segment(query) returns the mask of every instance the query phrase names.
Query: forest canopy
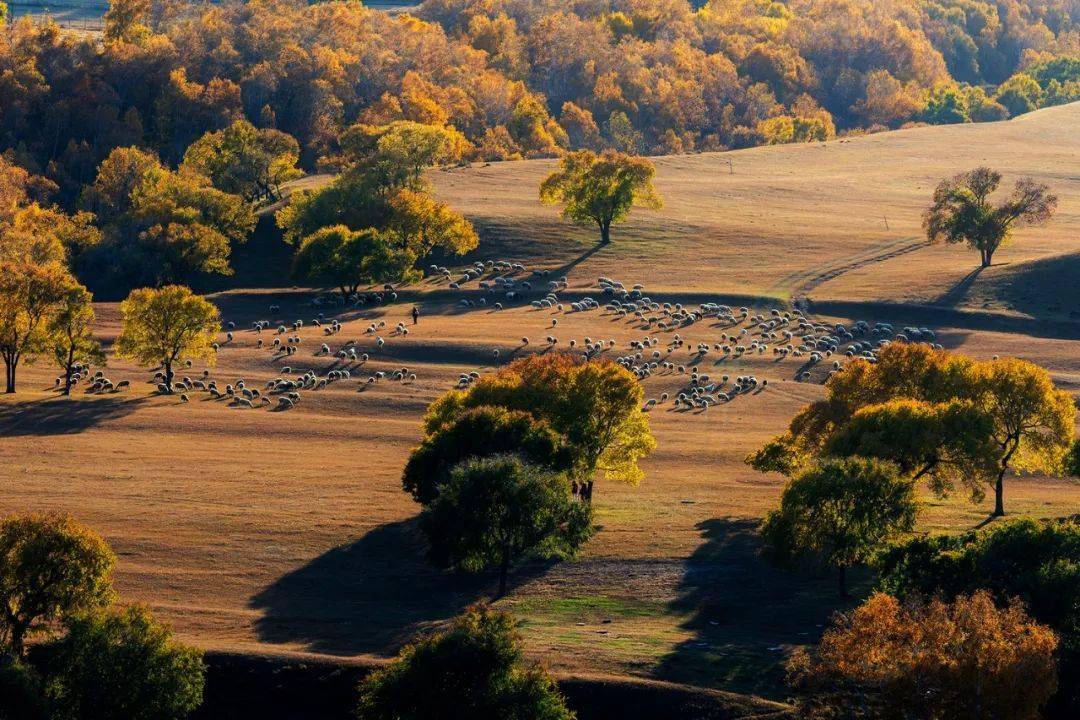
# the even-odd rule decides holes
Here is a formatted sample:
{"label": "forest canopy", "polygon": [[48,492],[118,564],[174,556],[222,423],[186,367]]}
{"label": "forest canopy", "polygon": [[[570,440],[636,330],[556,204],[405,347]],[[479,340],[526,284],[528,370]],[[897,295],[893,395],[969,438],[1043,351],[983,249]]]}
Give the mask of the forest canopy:
{"label": "forest canopy", "polygon": [[207,4],[162,0],[113,0],[104,39],[66,33],[52,23],[12,22],[0,36],[0,147],[15,163],[58,184],[60,203],[72,204],[112,148],[138,145],[176,166],[194,141],[244,120],[259,129],[279,131],[297,140],[302,168],[333,167],[343,131],[359,123],[376,126],[402,121],[453,127],[467,139],[466,160],[558,155],[567,150],[611,148],[635,153],[669,153],[828,138],[834,134],[920,122],[959,122],[1000,119],[1041,106],[1080,98],[1080,8],[1069,0],[710,0],[704,3],[670,0],[427,0],[411,14],[389,15],[354,2],[240,1]]}

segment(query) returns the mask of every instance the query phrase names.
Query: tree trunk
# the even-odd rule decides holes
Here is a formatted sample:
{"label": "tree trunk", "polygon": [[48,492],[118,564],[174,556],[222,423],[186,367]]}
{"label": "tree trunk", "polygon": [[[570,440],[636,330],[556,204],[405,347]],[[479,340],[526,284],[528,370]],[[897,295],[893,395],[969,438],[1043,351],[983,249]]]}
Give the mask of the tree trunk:
{"label": "tree trunk", "polygon": [[982,252],[982,267],[989,267],[991,264],[993,251],[985,248]]}
{"label": "tree trunk", "polygon": [[7,359],[5,364],[6,376],[6,389],[5,391],[8,395],[16,392],[15,379],[16,361],[13,359]]}
{"label": "tree trunk", "polygon": [[995,486],[995,508],[992,517],[1001,517],[1005,515],[1005,512],[1003,504],[1003,479],[1006,469],[1003,465],[999,471]]}
{"label": "tree trunk", "polygon": [[506,593],[508,576],[510,563],[510,549],[509,544],[504,544],[503,548],[501,565],[500,570],[500,580],[497,598],[503,597]]}
{"label": "tree trunk", "polygon": [[843,599],[848,597],[846,582],[846,565],[840,565],[838,569],[838,584],[839,596]]}
{"label": "tree trunk", "polygon": [[17,659],[23,659],[25,652],[25,634],[26,628],[20,623],[12,621],[10,635],[10,642],[12,653]]}
{"label": "tree trunk", "polygon": [[1002,445],[1003,449],[1008,448],[1011,442],[1012,447],[1007,450],[999,463],[999,470],[996,481],[995,488],[995,510],[990,517],[1001,517],[1005,515],[1003,503],[1003,492],[1004,476],[1008,469],[1011,458],[1018,448],[1020,441],[1019,432],[1015,438],[1007,438]]}
{"label": "tree trunk", "polygon": [[599,221],[599,225],[601,237],[601,244],[606,244],[610,243],[610,221]]}
{"label": "tree trunk", "polygon": [[172,363],[170,361],[164,363],[165,371],[165,384],[167,393],[172,395],[172,383],[174,376],[172,369]]}
{"label": "tree trunk", "polygon": [[71,388],[72,368],[74,357],[74,347],[73,345],[69,347],[68,356],[65,367],[65,382],[63,392],[63,396],[69,396]]}

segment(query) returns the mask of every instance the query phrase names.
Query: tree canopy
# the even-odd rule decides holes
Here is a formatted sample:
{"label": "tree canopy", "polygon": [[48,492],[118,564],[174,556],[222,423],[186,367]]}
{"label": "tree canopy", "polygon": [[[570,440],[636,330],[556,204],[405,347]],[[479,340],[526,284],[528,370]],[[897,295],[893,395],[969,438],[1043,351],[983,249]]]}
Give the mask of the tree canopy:
{"label": "tree canopy", "polygon": [[779,507],[766,515],[761,532],[777,558],[792,558],[806,553],[819,557],[825,564],[838,569],[840,595],[846,595],[846,570],[854,565],[869,560],[877,549],[899,534],[913,529],[918,509],[914,482],[899,475],[895,467],[887,463],[861,458],[825,459],[791,479],[782,492]]}
{"label": "tree canopy", "polygon": [[1058,198],[1049,192],[1049,188],[1027,177],[1018,180],[1010,196],[998,204],[992,204],[990,197],[999,186],[1002,178],[998,172],[985,166],[940,182],[935,191],[931,204],[924,216],[924,226],[929,240],[933,242],[963,243],[980,252],[982,268],[991,264],[994,253],[1009,240],[1015,227],[1019,225],[1038,225],[1048,221],[1056,208]]}
{"label": "tree canopy", "polygon": [[300,151],[295,139],[283,132],[269,128],[257,128],[246,120],[238,120],[223,130],[207,133],[187,148],[181,168],[208,178],[215,188],[227,193],[240,196],[249,202],[279,199],[283,183],[302,176],[303,172],[297,167]]}
{"label": "tree canopy", "polygon": [[216,357],[214,344],[216,336],[220,331],[220,315],[216,306],[182,286],[167,286],[159,289],[146,288],[133,291],[121,305],[122,329],[116,343],[116,353],[144,365],[164,367],[165,392],[172,393],[173,365],[179,359],[203,360],[212,366]]}
{"label": "tree canopy", "polygon": [[[170,163],[180,162],[190,144],[244,120],[260,131],[279,131],[297,139],[300,166],[310,172],[333,164],[343,154],[342,134],[356,125],[379,126],[406,123],[452,128],[463,137],[465,158],[483,160],[555,156],[567,150],[610,148],[635,153],[681,153],[820,139],[838,133],[899,127],[922,120],[984,121],[1080,98],[1074,43],[1077,21],[1069,0],[927,0],[886,3],[810,0],[773,3],[754,0],[608,0],[570,5],[558,0],[428,0],[412,14],[389,15],[357,3],[284,0],[221,4],[179,12],[139,0],[118,0],[110,6],[103,39],[63,34],[53,23],[15,20],[0,45],[0,65],[11,70],[0,97],[4,113],[0,150],[16,154],[19,164],[55,183],[62,205],[72,203],[97,166],[117,147],[144,146]],[[932,109],[948,96],[949,112]]]}
{"label": "tree canopy", "polygon": [[591,151],[584,150],[568,154],[562,160],[559,169],[548,176],[540,185],[540,200],[547,204],[562,204],[564,217],[578,224],[597,224],[603,244],[610,242],[610,225],[625,219],[633,206],[656,208],[662,207],[662,200],[651,183],[656,169],[649,160],[607,150],[599,155]]}
{"label": "tree canopy", "polygon": [[[0,666],[0,718],[14,720],[182,720],[201,704],[205,673],[200,651],[182,646],[144,607],[108,607],[115,598],[110,579],[116,556],[101,537],[64,514],[27,514],[8,517],[0,523]],[[31,653],[26,646],[31,639],[35,645]]]}
{"label": "tree canopy", "polygon": [[455,466],[433,500],[425,506],[420,519],[420,526],[428,540],[430,557],[438,565],[474,573],[495,567],[500,573],[499,597],[505,593],[508,575],[513,564],[522,557],[570,558],[593,533],[591,505],[572,499],[568,480],[564,476],[524,463],[515,456],[491,456],[468,459]]}
{"label": "tree canopy", "polygon": [[572,476],[587,481],[600,471],[609,480],[637,484],[643,476],[637,461],[651,452],[657,444],[650,431],[647,415],[641,411],[644,391],[634,375],[618,364],[607,360],[582,361],[565,353],[546,353],[516,360],[496,373],[484,376],[467,390],[451,390],[433,403],[424,419],[425,434],[432,435],[453,422],[468,408],[493,406],[529,413],[561,435],[573,458]]}
{"label": "tree canopy", "polygon": [[357,714],[360,720],[423,720],[436,717],[446,720],[473,720],[480,717],[495,720],[573,720],[574,714],[567,709],[563,698],[551,676],[539,666],[528,664],[524,659],[522,639],[511,616],[485,605],[469,607],[443,630],[415,639],[389,665],[370,674],[361,684]]}
{"label": "tree canopy", "polygon": [[93,277],[96,285],[107,289],[124,288],[145,284],[154,285],[188,281],[201,274],[232,275],[229,261],[233,245],[245,243],[256,222],[251,206],[240,197],[215,188],[209,179],[190,170],[171,171],[153,156],[136,148],[119,148],[103,161],[95,181],[83,194],[83,204],[98,209],[104,228],[104,240],[79,263],[82,274]]}
{"label": "tree canopy", "polygon": [[941,496],[952,491],[958,483],[966,488],[975,502],[982,501],[987,485],[995,490],[995,516],[1004,515],[1004,478],[1008,472],[1025,471],[1059,473],[1066,469],[1068,453],[1072,447],[1076,409],[1069,394],[1055,387],[1047,371],[1031,363],[1015,359],[980,361],[923,344],[894,343],[882,348],[875,363],[856,359],[826,382],[826,398],[804,407],[790,422],[788,431],[746,458],[749,465],[761,471],[778,471],[793,475],[815,457],[862,455],[890,460],[908,477],[927,480],[930,488]]}
{"label": "tree canopy", "polygon": [[112,600],[111,573],[115,560],[113,553],[101,538],[66,515],[52,514],[44,515],[32,514],[9,517],[0,522],[0,607],[0,649],[17,657],[22,657],[29,636],[81,614],[104,606]]}
{"label": "tree canopy", "polygon": [[325,282],[337,287],[345,298],[355,294],[361,285],[380,283],[396,283],[416,279],[419,274],[414,267],[417,258],[412,252],[399,248],[394,239],[385,233],[370,228],[354,232],[342,224],[324,228],[303,239],[293,259],[293,273],[295,277],[320,282]]}
{"label": "tree canopy", "polygon": [[900,602],[887,594],[876,593],[858,608],[835,619],[815,651],[797,653],[789,665],[792,681],[806,694],[800,699],[804,716],[871,717],[892,720],[914,717],[972,720],[991,717],[1036,720],[1041,708],[1056,688],[1054,655],[1058,641],[1051,630],[1030,619],[1019,600],[999,609],[989,594],[981,591],[946,602],[940,600]]}
{"label": "tree canopy", "polygon": [[68,289],[55,315],[51,318],[48,333],[51,339],[53,359],[63,372],[64,385],[61,392],[66,395],[70,394],[75,367],[80,365],[105,364],[105,355],[100,344],[94,337],[93,330],[95,319],[91,293],[81,285],[73,283]]}
{"label": "tree canopy", "polygon": [[573,455],[565,445],[564,439],[545,422],[524,411],[495,406],[478,406],[464,411],[454,419],[425,437],[420,445],[412,451],[403,472],[403,487],[418,503],[429,504],[435,499],[440,486],[449,480],[450,471],[461,462],[469,458],[505,454],[516,454],[527,463],[556,472],[567,472],[573,468]]}
{"label": "tree canopy", "polygon": [[202,704],[205,668],[200,650],[184,646],[174,640],[170,630],[155,619],[145,607],[136,605],[120,609],[111,609],[71,619],[66,636],[57,644],[56,657],[49,668],[48,697],[53,717],[63,720],[183,720]]}
{"label": "tree canopy", "polygon": [[1059,693],[1054,707],[1074,713],[1080,709],[1080,567],[1075,559],[1080,556],[1080,517],[1046,520],[1020,519],[987,526],[981,529],[950,535],[936,534],[908,539],[885,550],[875,559],[880,589],[902,599],[917,597],[940,597],[947,600],[980,590],[987,591],[1001,607],[1007,605],[1015,598],[1023,602],[1033,618],[1056,632],[1060,640],[1059,663]]}
{"label": "tree canopy", "polygon": [[43,264],[32,262],[0,262],[0,356],[4,360],[6,372],[5,392],[13,394],[16,390],[16,375],[19,364],[24,360],[29,360],[48,351],[51,338],[51,319],[64,308],[65,300],[75,285],[75,281],[65,267],[56,261]]}

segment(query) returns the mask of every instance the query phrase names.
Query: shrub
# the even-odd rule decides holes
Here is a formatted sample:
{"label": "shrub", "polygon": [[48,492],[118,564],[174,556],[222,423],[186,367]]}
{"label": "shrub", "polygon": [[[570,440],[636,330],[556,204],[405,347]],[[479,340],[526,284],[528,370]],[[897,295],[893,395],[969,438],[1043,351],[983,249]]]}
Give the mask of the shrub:
{"label": "shrub", "polygon": [[807,694],[800,701],[805,717],[952,720],[983,720],[990,718],[1033,720],[1057,686],[1053,656],[1058,641],[1051,630],[1030,620],[1019,601],[1013,600],[1004,608],[998,608],[989,593],[982,591],[957,597],[951,604],[936,599],[926,604],[916,601],[904,604],[888,594],[877,593],[855,610],[838,617],[814,653],[797,653],[789,664],[790,680]]}
{"label": "shrub", "polygon": [[1065,520],[1015,520],[958,535],[912,538],[881,553],[875,561],[880,573],[879,587],[884,591],[905,598],[920,596],[938,596],[948,599],[984,588],[1001,604],[1013,597],[1023,599],[1034,619],[1058,632],[1061,642],[1061,702],[1068,703],[1074,711],[1080,711],[1080,516]]}
{"label": "shrub", "polygon": [[50,673],[48,694],[54,720],[179,720],[186,717],[201,704],[204,685],[204,667],[201,652],[176,643],[167,628],[155,620],[146,608],[135,606],[87,615],[71,622],[67,637],[59,643]]}
{"label": "shrub", "polygon": [[552,678],[541,668],[524,664],[522,642],[509,615],[481,605],[470,608],[443,631],[416,640],[403,649],[396,660],[386,668],[373,673],[361,684],[358,717],[362,720],[536,720],[571,720],[575,716],[568,709]]}

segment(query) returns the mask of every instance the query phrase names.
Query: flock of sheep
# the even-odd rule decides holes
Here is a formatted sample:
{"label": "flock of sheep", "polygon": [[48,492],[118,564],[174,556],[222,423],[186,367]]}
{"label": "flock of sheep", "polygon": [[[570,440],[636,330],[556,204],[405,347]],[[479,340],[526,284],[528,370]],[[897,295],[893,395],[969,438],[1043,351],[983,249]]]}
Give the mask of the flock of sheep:
{"label": "flock of sheep", "polygon": [[[741,396],[761,394],[770,382],[751,374],[736,375],[704,372],[707,360],[716,366],[770,356],[776,364],[789,357],[800,361],[792,379],[800,382],[823,381],[843,368],[845,361],[859,357],[874,363],[880,348],[892,342],[926,342],[939,347],[935,333],[927,328],[905,327],[898,331],[891,324],[859,321],[847,325],[817,323],[800,310],[773,308],[763,312],[712,302],[691,305],[653,300],[639,283],[629,286],[609,277],[600,277],[590,293],[573,300],[562,299],[569,291],[568,278],[563,275],[547,281],[542,296],[529,300],[527,307],[545,317],[544,341],[534,343],[525,335],[513,352],[560,350],[581,354],[585,358],[610,357],[642,381],[669,376],[678,379],[678,388],[648,399],[642,409],[648,412],[670,401],[672,410],[704,412],[714,405],[731,402]],[[196,379],[186,376],[173,384],[181,402],[186,404],[197,391],[240,408],[293,409],[306,393],[320,391],[335,383],[353,382],[360,393],[383,380],[411,386],[418,377],[408,366],[371,371],[372,357],[389,351],[388,344],[407,341],[411,328],[402,321],[390,327],[385,319],[368,321],[361,339],[333,342],[344,329],[340,321],[320,313],[308,322],[301,318],[286,322],[261,319],[250,323],[256,349],[267,353],[267,363],[281,363],[272,379],[255,388],[241,377],[225,384],[210,377],[209,369]],[[523,307],[524,297],[549,276],[549,270],[528,270],[523,264],[490,260],[469,265],[456,276],[447,267],[430,266],[429,279],[454,291],[466,292],[466,284],[476,281],[481,298],[474,292],[456,302],[460,309],[487,307],[492,313],[511,303]],[[554,333],[585,314],[597,314],[641,333],[621,343],[612,337],[561,340]],[[99,370],[91,377],[89,368],[79,367],[75,379],[90,381],[87,392],[114,392],[128,385],[127,381],[112,382]],[[320,339],[311,359],[333,364],[321,372],[298,368],[306,334],[317,329]],[[380,290],[353,296],[353,307],[396,302],[398,293],[389,285]],[[236,324],[228,321],[223,329],[224,339],[213,347],[220,353],[237,343]],[[459,374],[454,387],[466,388],[481,377],[479,370]],[[312,306],[344,305],[340,295],[316,297]],[[160,369],[151,380],[162,394],[168,391]],[[504,352],[495,348],[485,371],[497,366]],[[270,316],[281,316],[281,306],[269,305]]]}

